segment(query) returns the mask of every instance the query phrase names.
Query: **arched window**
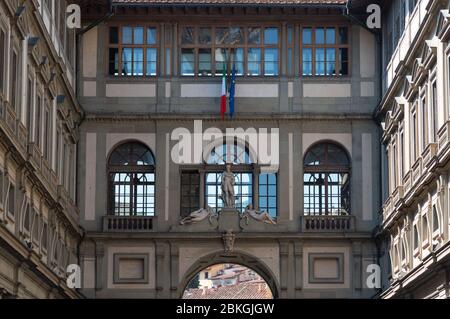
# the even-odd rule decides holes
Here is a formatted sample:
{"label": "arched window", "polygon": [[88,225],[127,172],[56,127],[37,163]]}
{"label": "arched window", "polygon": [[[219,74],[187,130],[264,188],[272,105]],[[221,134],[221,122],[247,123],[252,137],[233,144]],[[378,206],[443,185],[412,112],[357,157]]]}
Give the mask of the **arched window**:
{"label": "arched window", "polygon": [[222,175],[225,169],[225,164],[233,164],[233,171],[235,178],[236,209],[242,213],[248,205],[253,204],[253,168],[249,150],[236,139],[231,140],[224,140],[223,143],[213,147],[207,150],[207,155],[205,159],[206,163],[209,167],[206,174],[206,205],[212,207],[217,211],[224,206],[221,196],[221,189]]}
{"label": "arched window", "polygon": [[154,216],[155,212],[155,162],[154,157],[150,149],[142,143],[134,142],[123,144],[115,149],[111,155],[108,164],[110,188],[109,214],[117,216],[140,216],[147,217]]}
{"label": "arched window", "polygon": [[304,160],[304,215],[346,215],[350,214],[350,162],[346,152],[340,147],[331,143],[322,143],[314,146],[306,153]]}

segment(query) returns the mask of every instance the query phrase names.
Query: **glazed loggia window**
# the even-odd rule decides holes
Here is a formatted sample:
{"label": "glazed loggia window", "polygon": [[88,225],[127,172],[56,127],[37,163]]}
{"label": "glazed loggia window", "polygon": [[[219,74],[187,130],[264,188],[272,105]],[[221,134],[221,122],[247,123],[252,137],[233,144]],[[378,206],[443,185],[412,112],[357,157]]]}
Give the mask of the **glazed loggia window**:
{"label": "glazed loggia window", "polygon": [[124,144],[115,149],[110,157],[108,166],[109,174],[109,214],[117,216],[131,216],[150,217],[155,215],[155,161],[151,150],[141,143],[134,142]]}
{"label": "glazed loggia window", "polygon": [[301,71],[304,76],[344,76],[349,74],[349,32],[348,27],[302,27],[301,30]]}
{"label": "glazed loggia window", "polygon": [[[259,175],[259,184],[255,185],[254,172],[254,163],[247,147],[242,146],[236,140],[225,142],[223,144],[213,148],[208,153],[208,158],[206,163],[205,178],[205,199],[206,205],[212,207],[218,212],[224,205],[221,197],[222,193],[221,185],[222,181],[222,176],[226,163],[232,163],[235,180],[235,206],[237,211],[243,213],[248,205],[252,204],[255,206],[259,205],[258,210],[269,212],[273,217],[277,217],[277,175],[273,173],[263,173]],[[259,197],[256,197],[256,190],[258,190]]]}
{"label": "glazed loggia window", "polygon": [[180,29],[181,44],[180,61],[181,75],[186,76],[197,76],[201,77],[210,76],[222,76],[224,69],[229,73],[235,66],[237,76],[277,76],[279,73],[279,27],[247,27],[235,26],[227,27],[223,26],[211,27],[205,27],[185,26]]}
{"label": "glazed loggia window", "polygon": [[156,27],[150,26],[111,26],[109,29],[109,56],[108,71],[110,76],[131,76],[140,77],[157,75],[157,68],[158,56],[157,52],[158,40],[158,31]]}
{"label": "glazed loggia window", "polygon": [[331,143],[323,143],[313,146],[307,153],[304,160],[304,215],[346,215],[350,214],[350,161],[345,151],[340,147]]}

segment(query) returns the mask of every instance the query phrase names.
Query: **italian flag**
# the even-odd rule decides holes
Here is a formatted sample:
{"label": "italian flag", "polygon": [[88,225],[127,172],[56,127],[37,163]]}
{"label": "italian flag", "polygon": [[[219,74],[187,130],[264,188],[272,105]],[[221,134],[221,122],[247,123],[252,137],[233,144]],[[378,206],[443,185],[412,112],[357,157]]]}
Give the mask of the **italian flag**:
{"label": "italian flag", "polygon": [[227,76],[226,71],[226,67],[224,62],[223,70],[222,83],[221,102],[221,115],[223,120],[225,117],[226,112],[227,108],[227,100],[226,93],[227,95],[226,84]]}

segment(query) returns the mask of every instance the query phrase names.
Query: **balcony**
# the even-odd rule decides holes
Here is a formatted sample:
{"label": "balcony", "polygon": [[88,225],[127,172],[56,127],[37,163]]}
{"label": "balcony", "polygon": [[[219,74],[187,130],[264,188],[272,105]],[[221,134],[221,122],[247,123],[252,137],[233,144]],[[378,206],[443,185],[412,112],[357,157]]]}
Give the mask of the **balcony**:
{"label": "balcony", "polygon": [[404,195],[404,187],[402,186],[398,186],[394,191],[394,193],[392,195],[392,201],[394,206],[397,206],[402,199],[403,199]]}
{"label": "balcony", "polygon": [[393,212],[393,202],[392,197],[389,197],[386,201],[383,207],[383,220],[386,221],[390,216]]}
{"label": "balcony", "polygon": [[415,163],[412,168],[412,184],[415,185],[420,179],[422,175],[422,158],[419,158]]}
{"label": "balcony", "polygon": [[404,176],[403,181],[403,189],[404,193],[408,193],[412,186],[411,181],[411,171],[410,171]]}
{"label": "balcony", "polygon": [[325,215],[321,216],[302,216],[302,232],[347,232],[354,231],[354,216],[340,216]]}
{"label": "balcony", "polygon": [[104,216],[103,219],[103,232],[118,233],[130,232],[134,233],[138,233],[149,232],[153,231],[153,223],[154,217],[127,216]]}
{"label": "balcony", "polygon": [[438,134],[438,151],[440,152],[447,148],[447,147],[450,143],[450,121],[447,121],[439,131]]}
{"label": "balcony", "polygon": [[423,167],[428,167],[428,166],[435,157],[437,154],[438,148],[438,144],[434,143],[432,143],[428,145],[428,146],[425,150],[422,155],[423,161]]}

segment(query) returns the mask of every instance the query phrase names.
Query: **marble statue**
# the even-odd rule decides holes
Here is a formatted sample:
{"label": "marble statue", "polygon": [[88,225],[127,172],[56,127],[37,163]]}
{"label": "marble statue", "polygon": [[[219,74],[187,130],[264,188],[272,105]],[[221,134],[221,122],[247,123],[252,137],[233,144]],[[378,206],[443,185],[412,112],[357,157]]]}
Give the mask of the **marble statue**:
{"label": "marble statue", "polygon": [[221,198],[223,201],[225,209],[226,208],[235,208],[235,192],[234,188],[235,184],[235,176],[232,171],[232,167],[231,163],[226,165],[226,170],[222,175],[222,181],[221,185],[222,193]]}
{"label": "marble statue", "polygon": [[261,212],[254,209],[253,204],[252,206],[251,204],[247,206],[242,218],[246,218],[248,224],[248,218],[250,217],[257,221],[262,222],[268,224],[274,225],[278,224],[276,222],[271,215],[267,212]]}
{"label": "marble statue", "polygon": [[209,222],[212,223],[212,219],[215,215],[215,214],[212,208],[208,206],[208,208],[206,209],[202,208],[198,210],[193,212],[188,216],[184,218],[180,221],[180,225],[187,225],[201,222],[206,219],[209,218]]}

